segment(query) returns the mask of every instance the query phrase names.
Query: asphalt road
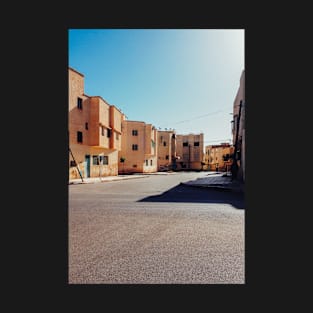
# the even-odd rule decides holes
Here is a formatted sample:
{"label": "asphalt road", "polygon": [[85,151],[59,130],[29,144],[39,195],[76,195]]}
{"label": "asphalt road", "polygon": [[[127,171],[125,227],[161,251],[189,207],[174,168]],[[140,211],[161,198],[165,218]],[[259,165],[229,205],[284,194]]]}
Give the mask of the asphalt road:
{"label": "asphalt road", "polygon": [[69,284],[243,284],[245,280],[244,259],[245,244],[244,223],[244,200],[242,194],[180,185],[181,182],[192,180],[206,175],[201,173],[177,173],[166,175],[151,175],[136,179],[90,184],[69,185]]}

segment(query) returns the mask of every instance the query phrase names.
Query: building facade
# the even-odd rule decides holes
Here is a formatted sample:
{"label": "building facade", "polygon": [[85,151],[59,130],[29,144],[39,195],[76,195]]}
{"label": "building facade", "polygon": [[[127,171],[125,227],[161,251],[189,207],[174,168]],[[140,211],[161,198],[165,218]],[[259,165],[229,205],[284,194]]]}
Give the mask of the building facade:
{"label": "building facade", "polygon": [[176,144],[177,166],[177,170],[200,170],[203,168],[203,164],[202,164],[204,156],[204,137],[203,132],[199,134],[176,135]]}
{"label": "building facade", "polygon": [[158,141],[157,149],[158,157],[158,171],[171,170],[175,170],[177,169],[177,165],[176,160],[177,162],[176,149],[176,134],[174,130],[165,130],[163,131],[159,130],[157,131]]}
{"label": "building facade", "polygon": [[121,127],[122,121],[126,116],[114,106],[108,104],[105,100],[98,96],[89,96],[84,93],[84,75],[69,67],[68,76],[69,74],[69,111],[68,115],[69,141],[69,179],[107,176],[113,176],[118,174],[118,152],[121,148]]}
{"label": "building facade", "polygon": [[157,131],[152,124],[147,124],[144,122],[138,121],[122,120],[122,139],[121,150],[119,153],[119,174],[140,173],[150,173],[157,172]]}
{"label": "building facade", "polygon": [[245,97],[245,70],[243,70],[240,79],[240,83],[239,88],[236,95],[233,106],[233,128],[232,126],[233,143],[235,150],[234,156],[234,160],[236,163],[238,168],[235,174],[236,178],[240,180],[245,181],[245,110],[246,106]]}
{"label": "building facade", "polygon": [[232,156],[234,149],[229,143],[222,143],[219,145],[209,145],[205,147],[205,152],[204,161],[206,168],[207,169],[213,171],[226,171],[226,172],[230,171],[230,167],[232,163]]}

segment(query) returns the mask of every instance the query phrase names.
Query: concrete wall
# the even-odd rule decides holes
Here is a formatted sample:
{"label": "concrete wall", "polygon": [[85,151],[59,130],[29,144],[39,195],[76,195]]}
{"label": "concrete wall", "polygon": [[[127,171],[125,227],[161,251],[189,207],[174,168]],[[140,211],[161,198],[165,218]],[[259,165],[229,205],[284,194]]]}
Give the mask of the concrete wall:
{"label": "concrete wall", "polygon": [[[69,179],[80,178],[80,176],[76,166],[70,166],[74,156],[83,177],[87,177],[86,164],[86,156],[90,155],[90,166],[89,177],[109,176],[118,175],[118,153],[117,149],[110,149],[110,138],[107,137],[107,130],[110,129],[110,105],[105,100],[98,96],[94,96],[90,97],[84,94],[84,75],[69,67],[69,93],[68,91],[69,99],[69,125],[69,144],[72,154],[69,151]],[[108,157],[108,164],[93,164],[93,156],[104,156]],[[77,131],[83,132],[83,143],[77,143]],[[121,125],[118,125],[118,119],[120,118],[117,113],[115,118],[117,130],[121,130]],[[77,105],[77,97],[83,100],[81,110]],[[102,136],[102,125],[104,128],[104,133]],[[114,135],[112,131],[111,136]]]}
{"label": "concrete wall", "polygon": [[[240,78],[240,82],[238,90],[234,101],[233,110],[234,121],[233,134],[233,144],[235,145],[237,131],[238,131],[238,139],[237,150],[240,150],[240,160],[236,161],[239,167],[238,171],[237,178],[244,181],[245,177],[245,109],[246,105],[245,98],[245,71],[243,70]],[[240,121],[239,122],[239,129],[237,130],[237,120],[239,119],[239,115],[240,101],[242,101]]]}
{"label": "concrete wall", "polygon": [[[87,166],[86,155],[90,155],[90,170],[89,177],[96,177],[113,176],[118,175],[118,154],[117,150],[113,150],[101,148],[94,148],[90,146],[76,144],[72,144],[71,148],[74,158],[83,178],[88,177],[86,167]],[[71,162],[73,158],[71,154],[69,154],[69,179],[75,179],[80,177],[78,170],[76,166],[70,166]],[[93,156],[108,156],[108,165],[101,164],[97,165],[93,163]]]}
{"label": "concrete wall", "polygon": [[230,170],[230,168],[231,160],[227,161],[224,161],[223,155],[227,155],[228,153],[229,157],[233,152],[234,151],[233,147],[229,144],[223,144],[219,145],[209,145],[205,147],[205,158],[206,168],[213,171],[217,170],[220,171],[225,171]]}
{"label": "concrete wall", "polygon": [[112,149],[116,149],[121,152],[122,146],[122,121],[125,120],[125,115],[113,105],[111,105],[110,108],[110,126],[112,130],[112,135],[110,139],[110,148]]}
{"label": "concrete wall", "polygon": [[[204,138],[203,133],[199,134],[177,135],[176,144],[176,153],[179,158],[177,161],[177,170],[201,170],[202,166],[201,162],[203,161],[204,153],[203,148],[204,150]],[[199,146],[195,146],[195,142],[199,142]],[[182,145],[186,142],[187,146]]]}
{"label": "concrete wall", "polygon": [[[89,102],[90,100],[88,96],[84,95],[84,76],[72,69],[69,69],[68,73],[69,83],[69,89],[68,93],[69,99],[68,127],[69,131],[69,144],[77,143],[77,132],[79,131],[83,133],[83,144],[88,145],[89,143],[89,132],[91,131],[85,129],[85,123],[88,123],[88,129],[89,127],[89,119],[90,111]],[[77,108],[77,102],[78,98],[82,98],[82,109]]]}
{"label": "concrete wall", "polygon": [[[126,158],[125,163],[119,162],[119,173],[153,172],[157,171],[156,147],[153,147],[152,140],[154,141],[157,140],[155,128],[151,124],[147,124],[143,122],[139,121],[122,120],[122,142],[121,146],[122,148],[119,154],[119,159],[122,157]],[[133,150],[131,146],[136,145],[138,146],[138,150]],[[136,136],[132,135],[133,130],[137,131],[138,135]],[[146,164],[148,160],[148,166]]]}
{"label": "concrete wall", "polygon": [[175,159],[176,155],[176,136],[175,131],[159,131],[161,130],[157,131],[158,139],[158,146],[157,144],[158,152],[158,170],[161,170],[165,168],[172,169],[173,165],[173,160]]}

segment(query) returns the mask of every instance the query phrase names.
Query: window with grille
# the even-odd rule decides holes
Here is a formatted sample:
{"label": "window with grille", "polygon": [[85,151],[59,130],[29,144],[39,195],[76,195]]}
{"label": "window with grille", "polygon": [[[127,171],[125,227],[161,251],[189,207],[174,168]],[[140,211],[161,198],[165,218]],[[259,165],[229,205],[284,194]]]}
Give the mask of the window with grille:
{"label": "window with grille", "polygon": [[83,133],[80,131],[78,131],[77,134],[77,142],[82,143],[83,141]]}
{"label": "window with grille", "polygon": [[77,100],[77,108],[81,110],[82,110],[82,102],[83,102],[82,98],[78,97]]}

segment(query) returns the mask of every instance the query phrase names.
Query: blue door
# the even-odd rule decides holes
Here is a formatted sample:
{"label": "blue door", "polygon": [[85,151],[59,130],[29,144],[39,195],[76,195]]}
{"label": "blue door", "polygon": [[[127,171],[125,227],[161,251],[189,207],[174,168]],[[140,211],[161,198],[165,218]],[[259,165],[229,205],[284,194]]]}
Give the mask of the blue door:
{"label": "blue door", "polygon": [[85,155],[85,175],[86,179],[88,177],[90,177],[90,155]]}

